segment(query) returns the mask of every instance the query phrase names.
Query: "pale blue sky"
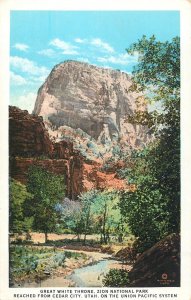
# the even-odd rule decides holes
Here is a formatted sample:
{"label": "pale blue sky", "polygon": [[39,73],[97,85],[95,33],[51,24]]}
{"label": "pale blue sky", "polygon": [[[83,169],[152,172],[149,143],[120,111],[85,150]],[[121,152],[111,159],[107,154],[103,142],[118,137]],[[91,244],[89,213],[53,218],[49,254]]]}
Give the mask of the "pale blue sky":
{"label": "pale blue sky", "polygon": [[175,36],[179,35],[179,12],[173,11],[67,11],[11,11],[10,59],[11,82],[10,93],[11,97],[10,102],[11,105],[16,105],[23,109],[27,109],[31,112],[33,108],[38,89],[47,77],[54,65],[69,59],[82,61],[99,66],[117,69],[127,72],[131,72],[134,64],[136,63],[137,57],[130,57],[125,50],[131,43],[135,42],[144,35],[148,37],[154,34],[161,41],[171,40]]}

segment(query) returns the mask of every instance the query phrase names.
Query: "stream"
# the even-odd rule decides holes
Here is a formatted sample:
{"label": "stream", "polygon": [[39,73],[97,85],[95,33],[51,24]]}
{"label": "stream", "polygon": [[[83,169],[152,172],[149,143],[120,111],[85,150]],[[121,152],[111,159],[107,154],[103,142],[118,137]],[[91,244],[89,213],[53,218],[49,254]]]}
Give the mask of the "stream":
{"label": "stream", "polygon": [[103,286],[102,281],[104,277],[109,270],[114,267],[118,266],[120,263],[119,261],[108,259],[104,259],[99,261],[92,265],[90,265],[77,269],[75,269],[73,273],[67,278],[71,279],[74,282],[76,287],[101,287]]}
{"label": "stream", "polygon": [[69,286],[76,287],[103,287],[102,281],[107,272],[112,268],[122,267],[122,262],[118,261],[111,258],[111,255],[96,252],[76,251],[72,252],[79,252],[87,254],[95,259],[94,263],[83,267],[74,269],[73,273],[64,277],[57,276],[48,278],[39,282],[24,282],[18,285],[14,284],[13,288],[19,288],[23,287],[27,288],[38,287],[71,287]]}

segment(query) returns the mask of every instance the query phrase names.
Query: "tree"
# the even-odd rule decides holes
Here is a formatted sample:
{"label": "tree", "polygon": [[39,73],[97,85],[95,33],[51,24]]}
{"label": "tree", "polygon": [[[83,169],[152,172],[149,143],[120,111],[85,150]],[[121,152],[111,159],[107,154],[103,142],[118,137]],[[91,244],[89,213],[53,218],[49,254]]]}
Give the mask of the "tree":
{"label": "tree", "polygon": [[[155,141],[148,148],[138,152],[134,158],[132,155],[131,165],[126,174],[129,180],[136,185],[136,192],[132,193],[126,193],[123,197],[121,204],[122,213],[125,214],[130,223],[132,232],[139,239],[142,244],[142,250],[147,248],[165,235],[174,232],[179,232],[180,228],[180,107],[180,42],[178,37],[174,38],[171,42],[160,42],[153,36],[148,40],[144,35],[143,38],[131,46],[127,51],[131,54],[138,52],[139,56],[139,61],[133,72],[133,82],[132,89],[136,89],[145,93],[145,97],[150,101],[160,101],[163,108],[162,112],[143,113],[137,112],[132,122],[143,122],[150,126],[155,135]],[[134,171],[132,167],[134,164]]]}
{"label": "tree", "polygon": [[119,192],[112,190],[97,191],[99,190],[89,190],[89,191],[82,193],[79,197],[80,202],[81,206],[81,217],[78,221],[80,232],[84,234],[84,244],[86,241],[87,234],[94,233],[100,233],[100,239],[101,243],[108,243],[111,233],[116,234],[122,234],[122,230],[125,231],[125,226],[123,226],[119,206],[118,207],[119,201]]}
{"label": "tree", "polygon": [[60,212],[57,208],[57,204],[62,200],[65,194],[65,186],[63,176],[53,174],[42,168],[38,166],[33,166],[29,169],[28,176],[27,190],[34,195],[33,201],[26,208],[27,213],[33,216],[33,228],[40,231],[44,232],[45,236],[45,242],[47,242],[48,232],[54,231],[60,216]]}
{"label": "tree", "polygon": [[164,42],[157,41],[154,35],[148,39],[144,36],[138,42],[131,45],[127,50],[128,53],[132,55],[137,52],[139,56],[138,63],[134,68],[133,73],[133,80],[135,88],[140,91],[144,91],[149,88],[149,93],[152,92],[152,98],[155,97],[154,101],[155,100],[161,100],[162,98],[166,99],[166,96],[171,97],[171,99],[176,100],[175,96],[179,95],[180,81],[180,38],[178,37],[173,38],[171,42],[168,41]]}
{"label": "tree", "polygon": [[136,243],[137,250],[141,252],[149,248],[168,233],[167,227],[168,221],[168,212],[166,202],[167,198],[162,196],[159,183],[151,169],[153,161],[150,155],[150,149],[149,147],[142,150],[136,151],[132,153],[128,168],[126,170],[125,175],[128,179],[129,184],[135,184],[136,188],[132,192],[131,190],[122,192],[120,204],[121,210],[121,214],[126,217],[126,221],[130,227],[132,234],[138,239]]}
{"label": "tree", "polygon": [[84,235],[84,245],[86,242],[86,237],[89,232],[90,234],[92,223],[92,206],[93,204],[96,200],[98,192],[97,190],[90,190],[84,193],[82,193],[79,197],[80,202],[81,200],[82,209],[81,220],[81,224],[80,222]]}
{"label": "tree", "polygon": [[84,228],[84,225],[82,219],[82,204],[78,201],[74,201],[67,198],[65,198],[59,206],[60,206],[61,216],[61,225],[62,223],[64,227],[70,230],[75,233],[78,237],[78,240],[80,240],[80,237],[83,232]]}
{"label": "tree", "polygon": [[107,244],[110,238],[110,234],[112,233],[116,234],[119,230],[121,235],[121,218],[120,211],[118,206],[119,202],[119,195],[117,191],[111,190],[103,190],[105,191],[98,192],[92,206],[93,221],[94,225],[94,230],[98,230],[96,231],[100,233],[100,238],[101,242]]}
{"label": "tree", "polygon": [[9,218],[9,224],[10,232],[17,233],[28,232],[30,229],[32,224],[32,220],[31,218],[27,218],[24,213],[24,204],[29,201],[32,201],[33,195],[27,192],[26,186],[15,180],[14,179],[10,179],[10,183],[9,187],[10,191],[10,197]]}

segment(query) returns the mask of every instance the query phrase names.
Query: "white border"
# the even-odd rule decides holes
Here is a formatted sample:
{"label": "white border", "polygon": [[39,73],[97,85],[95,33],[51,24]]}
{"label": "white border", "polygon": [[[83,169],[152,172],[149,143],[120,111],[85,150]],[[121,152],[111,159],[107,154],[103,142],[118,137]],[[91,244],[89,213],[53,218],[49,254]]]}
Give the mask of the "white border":
{"label": "white border", "polygon": [[[1,106],[0,113],[0,138],[1,142],[0,155],[1,160],[0,179],[0,184],[2,199],[0,203],[1,236],[0,243],[0,299],[5,300],[13,299],[13,293],[15,289],[8,289],[8,240],[7,236],[8,230],[8,188],[7,184],[8,168],[8,124],[9,80],[9,34],[10,26],[9,18],[10,10],[92,10],[105,10],[109,11],[122,10],[181,10],[181,72],[182,76],[181,91],[181,117],[182,121],[181,132],[181,141],[182,139],[181,154],[182,159],[181,163],[182,193],[181,213],[182,224],[181,228],[182,238],[181,265],[182,271],[181,288],[163,288],[158,290],[172,293],[178,292],[179,296],[175,299],[186,300],[191,300],[191,233],[190,235],[191,209],[190,203],[191,189],[190,171],[191,163],[191,149],[190,145],[191,133],[191,124],[190,120],[191,104],[191,27],[191,0],[130,0],[132,1],[124,0],[107,0],[103,1],[97,0],[62,0],[40,0],[36,1],[28,0],[1,0],[0,5],[0,56],[1,60],[0,75]],[[23,292],[29,292],[29,289],[17,289],[16,293]],[[40,289],[30,289],[30,293],[34,292],[38,292]],[[153,292],[158,289],[152,289]]]}
{"label": "white border", "polygon": [[0,193],[1,197],[0,206],[0,229],[1,227],[0,236],[0,299],[4,300],[8,295],[8,288],[7,290],[8,282],[8,221],[8,121],[8,113],[9,91],[9,11],[3,7],[2,3],[0,3],[0,58],[1,62],[0,75],[1,106],[0,115],[0,138],[1,142],[0,153]]}
{"label": "white border", "polygon": [[7,9],[18,10],[179,10],[182,0],[159,0],[161,1],[156,0],[152,1],[148,0],[132,0],[134,1],[122,0],[115,1],[107,0],[103,1],[95,0],[88,1],[84,0],[78,1],[80,0],[62,0],[64,1],[56,0],[46,0],[46,2],[43,0],[39,0],[34,2],[33,0],[1,0],[2,6]]}
{"label": "white border", "polygon": [[191,86],[190,82],[191,78],[191,1],[183,1],[183,4],[181,8],[181,231],[182,235],[181,248],[181,259],[182,289],[185,295],[185,299],[191,299],[191,236],[190,232],[191,224],[191,207],[190,203],[191,189],[191,177],[190,173],[191,169],[191,120],[190,116],[191,110]]}

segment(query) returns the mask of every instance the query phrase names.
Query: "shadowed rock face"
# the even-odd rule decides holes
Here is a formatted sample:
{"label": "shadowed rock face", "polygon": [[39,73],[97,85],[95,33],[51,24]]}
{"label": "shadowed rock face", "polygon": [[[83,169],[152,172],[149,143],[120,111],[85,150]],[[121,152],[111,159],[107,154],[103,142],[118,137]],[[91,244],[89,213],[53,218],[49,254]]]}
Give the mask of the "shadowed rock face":
{"label": "shadowed rock face", "polygon": [[40,116],[43,116],[44,120],[48,119],[55,128],[62,126],[68,126],[75,129],[80,128],[85,132],[95,139],[104,143],[105,140],[118,140],[119,136],[123,136],[131,146],[145,142],[147,138],[146,133],[147,129],[142,126],[135,126],[126,122],[127,116],[133,114],[138,109],[144,111],[146,107],[143,97],[135,92],[128,92],[131,85],[131,78],[125,73],[108,69],[99,68],[88,64],[72,61],[67,61],[54,67],[46,81],[39,90],[34,109],[34,113]]}
{"label": "shadowed rock face", "polygon": [[171,234],[156,244],[151,248],[143,253],[136,261],[134,265],[132,270],[129,272],[130,284],[131,287],[172,287],[176,287],[180,286],[180,236],[177,234]]}
{"label": "shadowed rock face", "polygon": [[28,111],[25,111],[13,106],[9,106],[9,152],[10,156],[17,156],[28,157],[32,156],[36,157],[42,155],[51,157],[53,154],[53,145],[49,137],[49,135],[44,125],[42,117],[39,117],[28,114]]}

